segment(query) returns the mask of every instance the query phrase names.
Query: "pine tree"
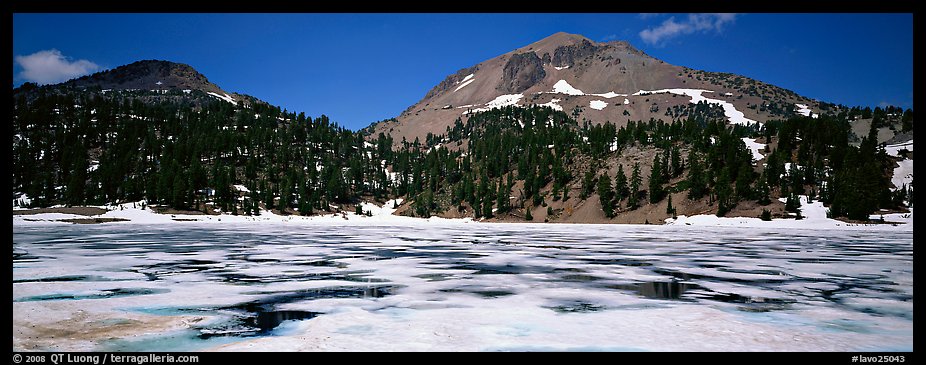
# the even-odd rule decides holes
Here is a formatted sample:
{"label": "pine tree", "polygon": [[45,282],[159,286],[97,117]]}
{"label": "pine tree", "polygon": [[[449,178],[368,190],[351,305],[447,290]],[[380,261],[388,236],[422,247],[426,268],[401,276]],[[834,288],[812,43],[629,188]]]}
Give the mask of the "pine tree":
{"label": "pine tree", "polygon": [[[509,200],[510,190],[509,185],[503,182],[500,177],[497,186],[497,194],[496,198],[497,204],[497,213],[499,216],[508,212],[509,208]],[[509,180],[510,182],[510,175]]]}
{"label": "pine tree", "polygon": [[770,193],[768,185],[766,181],[765,172],[763,171],[759,178],[756,182],[757,187],[756,188],[758,197],[756,202],[761,205],[767,205],[771,203],[770,197]]}
{"label": "pine tree", "polygon": [[629,192],[628,209],[635,209],[639,206],[638,203],[640,192],[639,188],[640,188],[641,181],[639,163],[635,163],[633,169],[630,181]]}
{"label": "pine tree", "polygon": [[683,168],[680,156],[680,152],[678,146],[673,146],[671,152],[671,163],[672,177],[677,177],[681,175]]}
{"label": "pine tree", "polygon": [[619,167],[615,179],[614,189],[615,193],[615,199],[618,203],[629,195],[628,180],[624,172],[623,165],[619,165]]}
{"label": "pine tree", "polygon": [[792,193],[793,194],[788,194],[785,205],[785,210],[789,212],[796,213],[798,212],[800,207],[799,198],[796,194]]}
{"label": "pine tree", "polygon": [[580,195],[580,199],[584,200],[588,198],[591,194],[594,188],[594,173],[590,168],[585,174],[582,183],[582,190]]}
{"label": "pine tree", "polygon": [[662,200],[664,193],[662,185],[663,177],[662,170],[663,172],[663,165],[658,154],[654,159],[649,180],[649,202],[653,204],[657,203]]}
{"label": "pine tree", "polygon": [[599,196],[599,200],[606,217],[610,218],[614,217],[613,194],[611,184],[611,180],[606,171],[598,178],[597,191]]}
{"label": "pine tree", "polygon": [[672,204],[672,195],[668,194],[666,213],[671,215],[674,217],[676,211]]}
{"label": "pine tree", "polygon": [[764,221],[770,221],[772,220],[771,213],[769,210],[765,209],[763,209],[761,214],[760,219]]}
{"label": "pine tree", "polygon": [[525,215],[524,219],[527,221],[532,221],[533,219],[533,217],[531,213],[531,207],[526,207],[525,210]]}
{"label": "pine tree", "polygon": [[481,212],[483,217],[488,218],[492,218],[493,216],[492,208],[494,204],[495,193],[494,189],[489,187],[489,178],[486,170],[483,170],[483,174],[480,179],[479,190],[480,199],[482,207]]}
{"label": "pine tree", "polygon": [[705,182],[705,178],[702,170],[702,166],[695,152],[693,150],[689,152],[688,161],[689,165],[687,179],[689,191],[688,194],[688,199],[695,200],[702,198],[707,192],[707,188]]}
{"label": "pine tree", "polygon": [[670,163],[670,149],[663,149],[663,153],[659,171],[660,171],[660,182],[664,184],[668,182],[670,177],[671,168]]}
{"label": "pine tree", "polygon": [[751,164],[743,162],[738,169],[735,186],[736,201],[752,198],[753,194],[751,187],[753,176],[753,172]]}
{"label": "pine tree", "polygon": [[723,217],[735,204],[732,198],[732,193],[730,187],[729,168],[725,165],[721,170],[721,172],[716,182],[715,189],[718,205],[718,210],[716,214],[719,217]]}

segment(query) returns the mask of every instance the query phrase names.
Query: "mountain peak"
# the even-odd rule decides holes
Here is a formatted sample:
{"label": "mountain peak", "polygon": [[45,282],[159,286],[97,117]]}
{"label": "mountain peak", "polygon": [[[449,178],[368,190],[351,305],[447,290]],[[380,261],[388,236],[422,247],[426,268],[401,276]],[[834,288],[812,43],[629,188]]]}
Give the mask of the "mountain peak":
{"label": "mountain peak", "polygon": [[788,116],[794,104],[811,105],[812,101],[795,93],[734,74],[701,71],[670,64],[648,55],[625,40],[597,42],[578,34],[557,32],[533,43],[460,70],[448,76],[426,94],[424,98],[401,113],[394,123],[379,125],[380,132],[393,134],[394,140],[424,138],[427,133],[441,134],[459,118],[465,119],[474,112],[509,105],[542,105],[563,111],[575,111],[581,118],[600,123],[605,122],[625,123],[631,120],[676,120],[692,114],[702,93],[719,105],[727,105],[732,119],[739,120],[765,121]]}
{"label": "mountain peak", "polygon": [[160,60],[142,60],[108,70],[99,72],[66,82],[65,86],[82,87],[99,87],[103,89],[125,90],[129,89],[152,90],[199,90],[219,93],[223,92],[218,86],[210,82],[206,77],[191,66],[186,64]]}
{"label": "mountain peak", "polygon": [[557,32],[535,43],[554,43],[558,45],[566,45],[578,43],[584,41],[592,41],[589,39],[581,35],[564,32]]}
{"label": "mountain peak", "polygon": [[576,45],[585,42],[593,44],[594,42],[581,35],[562,32],[558,32],[526,46],[517,49],[512,53],[536,52],[541,58],[544,53],[553,53],[557,48]]}

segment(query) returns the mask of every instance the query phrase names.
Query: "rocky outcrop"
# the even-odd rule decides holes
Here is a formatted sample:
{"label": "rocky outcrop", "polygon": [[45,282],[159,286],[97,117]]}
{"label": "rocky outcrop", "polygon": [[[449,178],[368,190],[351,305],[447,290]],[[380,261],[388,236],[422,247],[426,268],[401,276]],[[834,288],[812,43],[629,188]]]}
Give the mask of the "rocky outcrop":
{"label": "rocky outcrop", "polygon": [[570,67],[575,67],[576,62],[592,55],[598,51],[598,47],[586,39],[581,42],[573,45],[561,46],[555,49],[553,56],[551,60],[552,65],[559,67],[569,66]]}
{"label": "rocky outcrop", "polygon": [[519,93],[529,88],[542,80],[546,75],[541,58],[534,52],[513,54],[506,63],[503,70],[502,81],[499,89],[505,93]]}

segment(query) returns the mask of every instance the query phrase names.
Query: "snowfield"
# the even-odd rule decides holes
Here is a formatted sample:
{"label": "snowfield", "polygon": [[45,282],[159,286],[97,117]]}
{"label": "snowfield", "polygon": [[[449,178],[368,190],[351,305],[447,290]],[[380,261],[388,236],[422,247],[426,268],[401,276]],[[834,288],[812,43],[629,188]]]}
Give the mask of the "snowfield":
{"label": "snowfield", "polygon": [[603,110],[607,105],[607,103],[603,101],[599,100],[593,100],[589,102],[589,107],[596,110]]}

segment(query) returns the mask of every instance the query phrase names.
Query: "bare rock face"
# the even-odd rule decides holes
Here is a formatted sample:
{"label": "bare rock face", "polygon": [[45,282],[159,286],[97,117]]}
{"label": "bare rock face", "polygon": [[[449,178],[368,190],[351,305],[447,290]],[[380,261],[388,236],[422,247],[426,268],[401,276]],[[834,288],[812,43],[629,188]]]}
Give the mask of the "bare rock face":
{"label": "bare rock face", "polygon": [[512,55],[504,66],[501,85],[499,86],[499,90],[508,93],[519,93],[529,88],[544,79],[546,75],[541,58],[534,52],[527,52]]}
{"label": "bare rock face", "polygon": [[598,47],[586,39],[581,42],[573,45],[561,46],[555,49],[554,54],[551,61],[554,66],[562,67],[566,66],[575,67],[576,62],[592,55],[598,51]]}

